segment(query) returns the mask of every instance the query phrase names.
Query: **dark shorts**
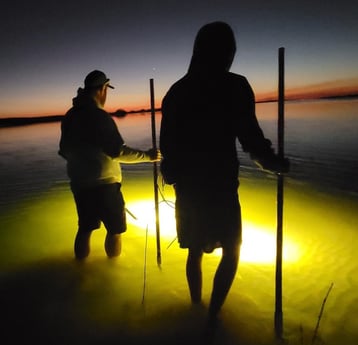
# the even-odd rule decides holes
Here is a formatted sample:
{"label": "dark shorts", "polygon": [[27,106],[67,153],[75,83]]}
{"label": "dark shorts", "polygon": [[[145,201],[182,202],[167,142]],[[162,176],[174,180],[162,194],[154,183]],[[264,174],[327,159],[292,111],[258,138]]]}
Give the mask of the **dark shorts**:
{"label": "dark shorts", "polygon": [[203,188],[198,187],[194,185],[188,186],[184,186],[176,185],[176,216],[178,240],[181,248],[199,248],[207,252],[211,251],[215,248],[224,246],[241,244],[241,211],[237,189],[235,186],[225,189],[218,186],[208,185]]}
{"label": "dark shorts", "polygon": [[121,185],[120,183],[102,185],[91,188],[79,190],[73,188],[72,190],[77,208],[79,231],[89,232],[99,228],[102,221],[108,233],[115,234],[119,234],[126,231],[126,221],[125,204],[121,190]]}

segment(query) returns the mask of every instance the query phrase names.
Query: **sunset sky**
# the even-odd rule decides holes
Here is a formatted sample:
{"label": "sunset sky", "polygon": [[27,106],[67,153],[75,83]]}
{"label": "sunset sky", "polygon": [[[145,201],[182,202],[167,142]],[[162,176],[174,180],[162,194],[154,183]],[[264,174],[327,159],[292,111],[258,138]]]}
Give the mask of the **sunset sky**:
{"label": "sunset sky", "polygon": [[170,85],[186,72],[191,55],[194,38],[199,28],[205,23],[217,20],[227,21],[235,31],[238,49],[232,71],[246,76],[254,89],[258,100],[275,95],[277,87],[277,56],[279,47],[285,47],[286,57],[286,83],[287,95],[304,94],[308,91],[319,97],[321,91],[327,94],[346,92],[358,93],[358,7],[355,1],[292,1],[190,0],[145,0],[71,1],[40,0],[26,1],[14,0],[3,4],[0,13],[0,73],[2,81],[0,96],[0,117],[52,115],[63,114],[69,107],[78,87],[82,86],[85,75],[93,69],[101,69],[108,75],[116,88],[109,93],[106,109],[112,111],[120,108],[131,110],[149,107],[149,79],[154,77],[157,106]]}

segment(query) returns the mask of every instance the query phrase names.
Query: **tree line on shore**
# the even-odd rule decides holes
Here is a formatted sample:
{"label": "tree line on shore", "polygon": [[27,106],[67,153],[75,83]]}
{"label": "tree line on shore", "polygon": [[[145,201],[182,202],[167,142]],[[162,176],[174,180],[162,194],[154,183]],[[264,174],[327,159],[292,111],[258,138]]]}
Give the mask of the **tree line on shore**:
{"label": "tree line on shore", "polygon": [[[0,127],[9,127],[27,125],[40,123],[57,122],[61,121],[65,115],[51,115],[49,116],[27,117],[14,117],[0,118]],[[141,113],[146,113],[151,112],[151,109],[143,109],[137,110],[127,111],[123,109],[119,109],[109,113],[111,116],[121,118],[119,117],[124,117],[130,114]],[[154,110],[157,112],[161,110],[159,107]]]}

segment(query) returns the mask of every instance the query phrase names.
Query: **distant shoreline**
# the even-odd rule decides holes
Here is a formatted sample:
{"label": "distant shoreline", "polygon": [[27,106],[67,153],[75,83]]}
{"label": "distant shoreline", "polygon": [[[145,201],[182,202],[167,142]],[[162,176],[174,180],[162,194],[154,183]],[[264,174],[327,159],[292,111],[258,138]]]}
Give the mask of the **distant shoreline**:
{"label": "distant shoreline", "polygon": [[[50,116],[26,117],[16,117],[0,118],[0,128],[8,127],[12,127],[42,123],[59,122],[63,119],[65,115],[52,115]],[[287,99],[286,102],[310,101],[319,100],[343,100],[358,99],[358,94],[354,94],[350,95],[334,96],[329,96],[317,98],[307,98]],[[120,109],[116,111],[109,113],[111,116],[119,118],[124,117],[131,114],[146,113],[150,113],[152,109],[144,109],[127,111]],[[267,100],[256,101],[256,103],[268,103],[277,102],[277,99],[265,99]],[[161,111],[161,108],[156,108],[155,112]]]}
{"label": "distant shoreline", "polygon": [[64,116],[65,115],[56,115],[52,116],[47,116],[31,117],[27,117],[5,118],[0,118],[0,128],[3,127],[10,127],[26,125],[35,124],[40,123],[55,122],[61,121]]}
{"label": "distant shoreline", "polygon": [[[42,123],[59,122],[66,116],[64,115],[52,115],[50,116],[26,117],[16,117],[0,118],[0,128],[7,127],[12,127]],[[114,117],[123,117],[129,114],[140,113],[144,113],[151,112],[151,109],[145,110],[147,109],[140,109],[142,110],[130,111],[118,110],[114,112],[109,114]],[[160,108],[154,110],[157,112],[161,110]]]}
{"label": "distant shoreline", "polygon": [[[295,98],[295,97],[286,98],[286,102],[296,102],[305,101],[324,100],[343,100],[358,99],[358,94],[348,94],[346,95],[330,96],[314,97],[298,98],[300,97]],[[257,103],[267,103],[278,102],[277,98],[268,98],[266,99],[255,102]]]}

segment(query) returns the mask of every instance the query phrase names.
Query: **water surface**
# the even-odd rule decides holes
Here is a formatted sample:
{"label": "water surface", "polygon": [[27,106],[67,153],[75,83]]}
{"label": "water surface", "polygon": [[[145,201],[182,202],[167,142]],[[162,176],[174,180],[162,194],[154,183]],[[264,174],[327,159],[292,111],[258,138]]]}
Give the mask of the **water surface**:
{"label": "water surface", "polygon": [[[123,252],[119,260],[107,260],[104,255],[103,242],[105,231],[103,227],[93,235],[92,250],[89,260],[82,266],[73,261],[73,241],[76,230],[76,213],[65,170],[65,162],[57,153],[60,131],[59,122],[0,129],[0,239],[2,246],[0,254],[0,302],[7,317],[3,323],[2,344],[26,343],[33,340],[40,344],[116,344],[120,341],[135,344],[151,342],[185,343],[197,338],[203,325],[213,277],[219,257],[215,254],[204,257],[204,304],[201,310],[191,310],[185,276],[185,251],[179,248],[175,238],[173,208],[162,200],[173,202],[174,194],[170,186],[161,187],[161,236],[162,268],[157,268],[154,217],[152,164],[123,165],[124,178],[123,189],[128,208],[138,219],[128,216],[128,230],[124,237]],[[358,242],[358,191],[355,179],[357,168],[357,101],[313,101],[287,103],[286,108],[286,153],[292,164],[291,172],[285,178],[284,211],[284,249],[283,282],[284,332],[290,344],[310,344],[322,302],[330,285],[334,285],[326,304],[319,330],[319,343],[327,345],[357,345],[358,281],[358,264],[356,246]],[[213,344],[273,344],[273,323],[275,280],[276,184],[276,176],[259,171],[243,152],[239,152],[242,163],[240,193],[243,215],[243,243],[239,270],[222,312],[222,325]],[[128,145],[145,149],[151,145],[150,115],[138,114],[115,120]],[[276,103],[257,105],[258,117],[267,136],[276,144]],[[157,128],[161,120],[157,114]],[[14,327],[22,332],[12,332]]]}

